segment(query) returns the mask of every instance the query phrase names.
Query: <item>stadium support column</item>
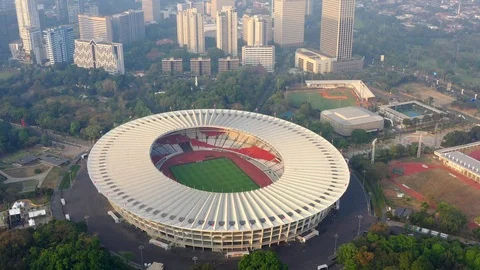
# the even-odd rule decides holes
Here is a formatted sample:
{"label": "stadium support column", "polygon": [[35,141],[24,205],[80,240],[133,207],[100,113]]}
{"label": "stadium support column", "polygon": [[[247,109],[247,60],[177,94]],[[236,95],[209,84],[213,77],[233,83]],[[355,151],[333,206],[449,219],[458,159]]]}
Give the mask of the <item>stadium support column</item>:
{"label": "stadium support column", "polygon": [[375,149],[377,138],[375,138],[372,143],[372,148],[371,159],[371,163],[374,164],[375,158]]}
{"label": "stadium support column", "polygon": [[337,200],[336,205],[336,210],[339,210],[340,208],[340,200],[341,199]]}

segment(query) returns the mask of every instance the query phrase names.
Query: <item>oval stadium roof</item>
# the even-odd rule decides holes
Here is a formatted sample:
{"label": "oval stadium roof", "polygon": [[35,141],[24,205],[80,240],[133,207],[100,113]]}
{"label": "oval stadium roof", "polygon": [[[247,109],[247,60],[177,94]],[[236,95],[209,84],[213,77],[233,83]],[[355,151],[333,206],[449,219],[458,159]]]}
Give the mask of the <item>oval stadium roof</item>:
{"label": "oval stadium roof", "polygon": [[[156,222],[182,228],[205,231],[237,231],[263,229],[293,222],[314,215],[331,206],[343,195],[349,184],[349,170],[343,157],[330,143],[316,133],[297,125],[274,117],[243,111],[212,109],[167,112],[131,121],[112,130],[103,136],[91,150],[88,161],[88,169],[90,177],[97,189],[113,203],[143,218]],[[194,189],[181,184],[169,178],[156,168],[150,158],[151,147],[157,138],[173,131],[197,127],[218,127],[240,131],[251,134],[267,142],[278,151],[284,163],[284,173],[277,181],[265,187],[247,192],[227,193],[215,193]]]}

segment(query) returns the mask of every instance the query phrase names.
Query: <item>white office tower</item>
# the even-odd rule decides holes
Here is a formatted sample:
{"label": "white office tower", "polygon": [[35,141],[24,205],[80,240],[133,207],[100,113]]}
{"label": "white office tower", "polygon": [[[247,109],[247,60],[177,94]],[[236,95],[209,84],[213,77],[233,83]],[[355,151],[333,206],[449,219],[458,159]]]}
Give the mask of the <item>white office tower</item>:
{"label": "white office tower", "polygon": [[101,41],[112,42],[113,40],[113,32],[112,25],[110,17],[104,17],[92,16],[84,14],[79,14],[78,16],[80,36],[80,39],[89,40]]}
{"label": "white office tower", "polygon": [[123,49],[123,45],[119,43],[101,42],[96,42],[92,40],[75,40],[75,44],[74,63],[78,66],[84,68],[102,68],[106,71],[112,74],[125,74]]}
{"label": "white office tower", "polygon": [[50,65],[65,62],[69,63],[73,62],[74,46],[74,31],[72,26],[58,26],[60,27],[46,29],[44,32],[44,38],[46,50],[46,55]]}
{"label": "white office tower", "polygon": [[352,56],[353,36],[355,5],[355,0],[323,0],[322,5],[321,34],[320,32],[320,51],[328,56],[339,60],[350,59]]}
{"label": "white office tower", "polygon": [[120,14],[112,15],[112,23],[114,39],[115,42],[119,42],[125,45],[132,43],[139,40],[143,40],[145,37],[145,33],[144,12],[140,10],[129,10]]}
{"label": "white office tower", "polygon": [[235,7],[235,0],[211,0],[211,17],[214,19],[216,19],[218,12],[222,10],[223,7],[227,7],[227,6],[231,7]]}
{"label": "white office tower", "polygon": [[[16,0],[15,5],[17,16],[19,31],[19,35],[22,41],[23,49],[27,55],[31,57],[31,60],[35,60],[35,62],[41,64],[42,57],[43,53],[42,38],[40,22],[39,16],[35,0]],[[32,52],[35,56],[35,58],[32,58]]]}
{"label": "white office tower", "polygon": [[261,65],[268,72],[274,72],[275,56],[275,46],[242,46],[242,65],[249,65],[254,66]]}
{"label": "white office tower", "polygon": [[142,9],[144,13],[144,18],[145,22],[156,22],[161,20],[162,16],[160,4],[160,0],[142,0]]}
{"label": "white office tower", "polygon": [[265,46],[269,44],[272,40],[273,36],[272,25],[272,20],[270,16],[266,15],[256,15],[254,16],[244,15],[242,19],[243,21],[243,40],[247,46]]}
{"label": "white office tower", "polygon": [[223,7],[222,11],[217,13],[217,48],[218,48],[224,51],[226,55],[230,55],[234,57],[238,56],[238,38],[237,34],[238,30],[238,26],[237,13],[233,7]]}
{"label": "white office tower", "polygon": [[274,43],[283,48],[295,48],[303,45],[304,41],[305,10],[306,0],[275,0],[274,21],[275,28],[274,31]]}
{"label": "white office tower", "polygon": [[189,52],[194,53],[204,53],[205,51],[204,24],[203,19],[203,15],[199,13],[194,9],[189,9],[177,13],[177,35],[178,43],[180,47],[186,47]]}

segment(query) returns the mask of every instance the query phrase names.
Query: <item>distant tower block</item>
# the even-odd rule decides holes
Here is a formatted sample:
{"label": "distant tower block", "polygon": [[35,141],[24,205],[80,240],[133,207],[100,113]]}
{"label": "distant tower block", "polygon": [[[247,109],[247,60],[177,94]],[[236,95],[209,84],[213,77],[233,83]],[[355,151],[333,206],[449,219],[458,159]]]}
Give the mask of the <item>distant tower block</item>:
{"label": "distant tower block", "polygon": [[475,94],[474,100],[478,99],[477,98],[477,94]]}
{"label": "distant tower block", "polygon": [[198,76],[196,76],[195,79],[195,86],[198,87]]}
{"label": "distant tower block", "polygon": [[461,93],[463,96],[464,92],[464,89],[461,89]]}

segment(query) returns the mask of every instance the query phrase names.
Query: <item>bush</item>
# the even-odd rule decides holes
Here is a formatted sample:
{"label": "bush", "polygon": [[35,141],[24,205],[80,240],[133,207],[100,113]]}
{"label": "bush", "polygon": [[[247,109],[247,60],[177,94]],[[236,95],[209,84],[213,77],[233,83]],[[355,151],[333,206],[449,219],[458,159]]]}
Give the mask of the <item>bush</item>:
{"label": "bush", "polygon": [[43,172],[42,169],[38,168],[34,170],[34,172],[35,174],[39,174]]}

